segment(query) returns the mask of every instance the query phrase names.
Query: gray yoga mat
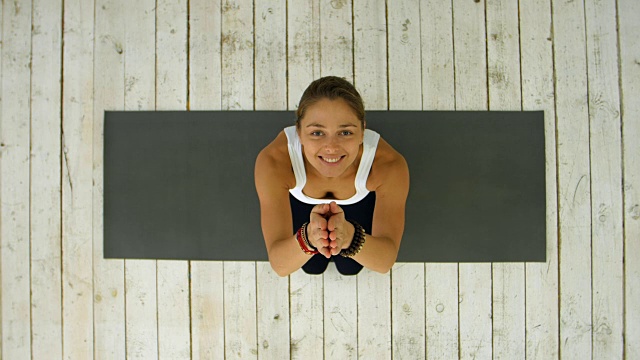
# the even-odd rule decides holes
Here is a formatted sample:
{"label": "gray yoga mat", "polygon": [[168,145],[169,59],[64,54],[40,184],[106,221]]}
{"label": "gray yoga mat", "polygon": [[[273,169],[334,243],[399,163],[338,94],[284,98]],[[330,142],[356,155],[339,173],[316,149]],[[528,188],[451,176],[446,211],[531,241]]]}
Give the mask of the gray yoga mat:
{"label": "gray yoga mat", "polygon": [[[263,261],[268,261],[260,226],[258,200],[254,185],[254,165],[256,154],[285,127],[294,124],[294,113],[290,111],[201,111],[129,112],[105,111],[104,150],[104,258]],[[367,126],[376,131],[405,157],[409,165],[411,186],[407,202],[405,230],[398,258],[398,262],[514,262],[546,260],[546,246],[544,125],[542,112],[516,112],[368,111]]]}

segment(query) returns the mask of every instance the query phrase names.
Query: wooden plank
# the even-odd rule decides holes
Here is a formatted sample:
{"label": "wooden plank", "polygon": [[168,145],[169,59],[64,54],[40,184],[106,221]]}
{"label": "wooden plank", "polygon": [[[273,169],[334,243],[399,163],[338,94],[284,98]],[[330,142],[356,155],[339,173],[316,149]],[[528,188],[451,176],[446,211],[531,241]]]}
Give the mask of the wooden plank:
{"label": "wooden plank", "polygon": [[222,110],[252,110],[254,105],[254,89],[253,85],[254,59],[253,2],[248,0],[225,0],[222,5],[221,15],[222,23],[221,48],[222,56],[222,72],[221,76],[222,86]]}
{"label": "wooden plank", "polygon": [[[285,110],[287,106],[286,25],[286,3],[282,2],[278,3],[269,1],[256,1],[254,13],[256,38],[255,45],[255,109],[260,110]],[[257,295],[258,357],[264,359],[281,359],[290,358],[289,295],[289,279],[285,277],[279,277],[272,269],[269,262],[257,262],[256,267]]]}
{"label": "wooden plank", "polygon": [[63,116],[62,143],[63,148],[62,181],[62,254],[63,358],[89,358],[93,356],[93,312],[92,245],[93,153],[93,58],[94,4],[88,4],[77,1],[67,1],[64,5],[63,90],[62,107]]}
{"label": "wooden plank", "polygon": [[196,110],[219,109],[221,105],[220,75],[221,69],[221,17],[220,13],[221,9],[220,1],[192,0],[189,3],[189,27],[190,31],[189,44],[189,101],[188,108]]}
{"label": "wooden plank", "polygon": [[[486,4],[488,80],[489,110],[520,110],[522,105],[521,100],[520,57],[518,21],[518,3],[494,0],[488,0]],[[497,263],[492,265],[492,278],[493,282],[492,297],[493,356],[497,358],[505,358],[520,359],[525,358],[525,281],[524,264]]]}
{"label": "wooden plank", "polygon": [[546,263],[528,263],[525,268],[526,276],[526,321],[526,359],[555,359],[559,358],[558,326],[558,238],[556,164],[556,124],[555,120],[551,23],[550,0],[522,0],[520,4],[520,13],[529,15],[520,18],[521,65],[523,110],[544,110],[545,126],[546,180],[547,207],[546,234],[547,246]]}
{"label": "wooden plank", "polygon": [[357,278],[357,315],[358,353],[357,355],[359,359],[387,359],[391,358],[391,343],[392,345],[391,331],[392,327],[391,322],[391,278],[390,274],[380,274],[367,269],[363,269]]}
{"label": "wooden plank", "polygon": [[126,317],[125,321],[126,335],[126,347],[127,359],[158,359],[157,303],[156,266],[156,260],[125,260],[125,295]]}
{"label": "wooden plank", "polygon": [[60,183],[61,137],[60,133],[61,123],[61,81],[62,5],[60,1],[33,1],[32,18],[33,26],[31,44],[32,53],[31,78],[31,122],[32,126],[31,141],[31,287],[32,358],[62,359],[62,350],[61,235],[61,202]]}
{"label": "wooden plank", "polygon": [[290,350],[289,297],[289,279],[286,277],[280,277],[273,271],[269,262],[256,262],[257,293],[258,351],[258,358],[265,359],[281,359],[290,358]]}
{"label": "wooden plank", "polygon": [[353,8],[354,28],[353,32],[354,52],[354,84],[362,96],[366,110],[384,110],[388,109],[387,76],[387,51],[386,6],[384,0],[367,1],[353,0]]}
{"label": "wooden plank", "polygon": [[[126,2],[125,19],[125,24],[130,25],[125,28],[125,110],[155,110],[155,83],[156,79],[155,68],[155,29],[156,17],[155,11],[156,3],[152,0]],[[125,260],[125,301],[126,317],[125,321],[126,337],[126,350],[128,359],[151,359],[158,358],[157,286],[156,260]]]}
{"label": "wooden plank", "polygon": [[192,359],[224,359],[224,300],[223,271],[222,262],[213,262],[193,261],[191,265],[191,299]]}
{"label": "wooden plank", "polygon": [[466,264],[459,264],[459,319],[460,337],[459,342],[461,359],[469,359],[478,358],[487,359],[492,358],[492,326],[491,319],[492,315],[491,290],[491,266],[488,264]]}
{"label": "wooden plank", "polygon": [[124,271],[124,260],[105,260],[103,256],[103,154],[104,110],[119,109],[124,108],[124,8],[123,0],[98,0],[96,4],[96,17],[94,47],[95,47],[94,68],[101,70],[94,73],[94,119],[93,176],[94,187],[93,196],[93,268],[94,294],[94,359],[126,358],[125,334]]}
{"label": "wooden plank", "polygon": [[310,83],[320,76],[320,25],[319,0],[301,1],[289,0],[287,7],[287,57],[288,75],[287,79],[288,93],[288,109],[292,110],[296,108],[303,92]]}
{"label": "wooden plank", "polygon": [[[220,48],[221,28],[220,1],[191,0],[189,13],[190,29],[189,52],[189,90],[188,107],[193,110],[203,110],[220,109],[221,103],[221,84],[220,80],[221,66]],[[191,266],[191,323],[192,359],[211,359],[224,358],[224,291],[223,262],[212,262],[192,261]]]}
{"label": "wooden plank", "polygon": [[421,4],[421,25],[422,77],[423,110],[455,110],[455,88],[453,46],[452,2],[447,0],[427,1]]}
{"label": "wooden plank", "polygon": [[324,305],[323,286],[323,275],[309,275],[300,270],[290,275],[290,297],[291,359],[298,359],[302,360],[313,359],[324,359],[324,338],[323,309]]}
{"label": "wooden plank", "polygon": [[415,10],[419,8],[419,1],[413,0],[401,0],[388,4],[388,35],[389,47],[388,51],[389,73],[389,108],[395,110],[417,110],[422,109],[421,59],[420,42],[420,12]]}
{"label": "wooden plank", "polygon": [[454,65],[455,73],[455,90],[456,110],[486,110],[488,105],[487,101],[486,50],[485,19],[484,1],[453,1],[453,8]]}
{"label": "wooden plank", "polygon": [[2,328],[1,353],[5,359],[31,358],[30,280],[28,275],[30,270],[30,222],[29,218],[30,204],[30,90],[31,8],[31,1],[16,1],[11,3],[3,3],[2,18],[2,101],[0,112],[0,173],[2,177],[0,181],[0,249],[0,270],[2,291],[0,295]]}
{"label": "wooden plank", "polygon": [[[387,3],[388,42],[389,104],[389,109],[409,109],[418,110],[422,108],[422,85],[420,39],[420,19],[419,2],[410,0]],[[425,306],[425,276],[423,264],[414,264],[396,263],[391,270],[392,358],[425,358],[426,351]],[[416,286],[406,286],[406,284],[416,284]]]}
{"label": "wooden plank", "polygon": [[167,0],[157,0],[156,17],[156,110],[186,110],[187,86],[187,42],[188,10],[186,2],[179,2]]}
{"label": "wooden plank", "polygon": [[255,90],[256,95],[254,107],[258,110],[285,110],[287,106],[287,72],[286,43],[287,39],[286,32],[286,3],[282,2],[265,1],[256,0],[255,5]]}
{"label": "wooden plank", "polygon": [[[222,83],[222,110],[229,110],[239,109],[246,110],[254,110],[254,55],[253,2],[248,0],[223,2],[221,15],[222,23],[222,71],[221,75]],[[224,282],[225,358],[236,359],[257,358],[258,350],[257,346],[256,271],[255,262],[225,262],[223,266]]]}
{"label": "wooden plank", "polygon": [[[388,108],[387,86],[386,39],[386,9],[384,1],[364,1],[354,0],[353,6],[354,20],[354,83],[363,98],[367,110],[379,110]],[[364,268],[357,277],[357,329],[358,359],[391,359],[391,278],[390,273],[380,274]]]}
{"label": "wooden plank", "polygon": [[[187,2],[161,1],[156,1],[156,110],[186,110],[188,85],[187,84]],[[191,354],[190,334],[189,281],[189,263],[185,261],[162,261],[157,261],[158,355],[159,359],[189,359]]]}
{"label": "wooden plank", "polygon": [[144,1],[126,2],[125,15],[125,24],[129,25],[125,29],[125,110],[155,110],[155,103],[155,22],[155,0],[142,0]]}
{"label": "wooden plank", "polygon": [[[455,110],[453,47],[452,2],[440,0],[421,3],[422,75],[422,94],[423,110]],[[425,268],[425,290],[426,358],[431,359],[457,359],[459,346],[458,335],[459,330],[458,309],[458,264],[444,264],[426,263]]]}
{"label": "wooden plank", "polygon": [[358,303],[357,298],[357,276],[344,276],[339,273],[332,262],[324,273],[324,350],[325,358],[336,359],[355,359],[358,355],[358,332],[357,319],[358,311],[357,307]]}
{"label": "wooden plank", "polygon": [[[422,359],[426,357],[425,310],[425,285],[424,264],[416,263],[396,263],[391,270],[392,314],[392,350],[393,358]],[[407,284],[415,284],[415,286],[407,286]]]}
{"label": "wooden plank", "polygon": [[552,14],[554,34],[554,47],[558,149],[559,236],[561,242],[559,258],[560,266],[560,353],[563,358],[583,359],[592,357],[591,346],[591,222],[590,191],[591,185],[589,161],[589,125],[588,120],[584,10],[582,2],[554,2],[552,4]]}
{"label": "wooden plank", "polygon": [[489,110],[521,110],[520,64],[519,32],[518,25],[518,3],[496,0],[487,0],[486,7],[488,83],[489,105]]}
{"label": "wooden plank", "polygon": [[224,312],[225,334],[225,359],[240,359],[257,358],[258,352],[257,342],[256,287],[255,262],[224,262],[223,268],[224,272]]}
{"label": "wooden plank", "polygon": [[162,359],[189,359],[191,354],[190,333],[189,283],[189,261],[170,261],[166,260],[157,262],[158,324],[158,357]]}
{"label": "wooden plank", "polygon": [[425,264],[425,301],[426,323],[426,359],[457,359],[459,346],[458,333],[459,329],[458,310],[458,264]]}
{"label": "wooden plank", "polygon": [[587,63],[590,131],[591,171],[592,184],[591,193],[592,253],[592,330],[593,358],[622,359],[624,344],[623,326],[624,322],[623,283],[623,205],[621,184],[622,180],[621,127],[618,67],[617,26],[615,3],[585,0],[587,43]]}
{"label": "wooden plank", "polygon": [[331,75],[343,77],[350,81],[353,81],[353,19],[352,10],[353,8],[351,0],[340,0],[336,1],[320,1],[320,33],[321,37],[320,48],[320,59],[321,63],[320,70],[321,76],[327,76]]}
{"label": "wooden plank", "polygon": [[493,299],[492,303],[493,315],[493,353],[496,354],[496,358],[525,358],[525,279],[524,264],[501,263],[492,265],[493,287]]}
{"label": "wooden plank", "polygon": [[[287,107],[290,111],[295,109],[302,94],[308,85],[320,75],[320,25],[319,0],[310,1],[289,1],[287,5],[287,32],[288,98]],[[323,276],[307,275],[302,270],[298,270],[289,276],[290,320],[290,351],[291,359],[324,359],[323,306]]]}
{"label": "wooden plank", "polygon": [[640,13],[640,3],[632,0],[619,0],[618,5],[620,83],[621,101],[623,128],[623,153],[624,227],[624,299],[625,309],[624,314],[625,320],[624,332],[625,336],[624,351],[626,359],[640,358],[640,342],[633,340],[640,338],[640,324],[637,320],[640,316],[640,154],[640,125],[637,120],[640,115],[640,103],[636,100],[640,98],[640,42],[637,37],[640,32],[640,24],[637,20]]}
{"label": "wooden plank", "polygon": [[[484,2],[462,2],[453,2],[453,19],[456,110],[487,110],[487,93],[485,15]],[[459,264],[459,355],[461,359],[478,358],[492,358],[492,276],[490,264]]]}

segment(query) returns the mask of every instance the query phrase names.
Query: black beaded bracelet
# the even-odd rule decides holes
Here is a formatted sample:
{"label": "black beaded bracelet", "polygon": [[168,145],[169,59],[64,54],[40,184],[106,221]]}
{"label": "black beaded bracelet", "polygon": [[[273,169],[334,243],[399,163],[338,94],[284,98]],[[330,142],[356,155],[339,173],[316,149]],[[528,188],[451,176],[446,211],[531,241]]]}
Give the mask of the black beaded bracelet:
{"label": "black beaded bracelet", "polygon": [[363,246],[365,242],[366,238],[365,230],[361,225],[356,222],[352,220],[347,220],[354,226],[355,230],[353,238],[350,245],[348,249],[343,249],[340,253],[341,256],[346,257],[352,257],[359,253]]}

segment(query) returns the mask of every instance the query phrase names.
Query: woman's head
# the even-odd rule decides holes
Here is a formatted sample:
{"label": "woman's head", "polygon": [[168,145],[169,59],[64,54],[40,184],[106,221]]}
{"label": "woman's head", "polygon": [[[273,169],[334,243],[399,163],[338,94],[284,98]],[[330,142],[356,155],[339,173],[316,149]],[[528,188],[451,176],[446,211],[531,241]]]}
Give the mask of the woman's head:
{"label": "woman's head", "polygon": [[310,166],[307,170],[312,172],[314,168],[320,176],[331,178],[350,175],[357,170],[358,161],[365,130],[364,109],[361,97],[353,86],[345,80],[337,77],[325,77],[315,81],[304,91],[297,113],[298,117],[296,124],[304,156]]}
{"label": "woman's head", "polygon": [[311,83],[304,92],[300,100],[296,114],[296,125],[299,130],[301,121],[305,116],[309,107],[323,99],[327,99],[331,100],[342,99],[351,108],[358,119],[362,128],[364,129],[365,123],[365,113],[363,101],[360,95],[353,85],[346,80],[342,78],[334,76],[327,76],[316,80]]}

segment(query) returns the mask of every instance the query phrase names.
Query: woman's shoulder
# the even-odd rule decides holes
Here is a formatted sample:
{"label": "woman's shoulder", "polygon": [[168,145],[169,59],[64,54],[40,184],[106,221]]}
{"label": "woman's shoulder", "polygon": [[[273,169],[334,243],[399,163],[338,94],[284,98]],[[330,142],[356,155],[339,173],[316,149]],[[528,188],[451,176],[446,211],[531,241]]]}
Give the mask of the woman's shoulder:
{"label": "woman's shoulder", "polygon": [[256,159],[256,164],[255,169],[257,179],[266,179],[267,178],[272,181],[282,182],[288,186],[292,179],[295,183],[295,178],[291,169],[291,162],[288,150],[288,142],[284,131],[281,131],[271,143],[261,150]]}
{"label": "woman's shoulder", "polygon": [[374,160],[374,164],[383,168],[390,168],[398,166],[406,165],[406,162],[404,158],[401,153],[394,149],[384,138],[380,137],[378,143]]}
{"label": "woman's shoulder", "polygon": [[393,148],[387,141],[380,137],[377,147],[369,178],[369,182],[372,188],[377,188],[381,185],[390,181],[394,181],[398,179],[398,177],[408,177],[408,166],[406,161],[402,154]]}
{"label": "woman's shoulder", "polygon": [[273,157],[279,159],[283,154],[288,156],[288,144],[286,135],[283,129],[279,133],[274,140],[262,149],[259,156],[265,156],[270,158]]}

